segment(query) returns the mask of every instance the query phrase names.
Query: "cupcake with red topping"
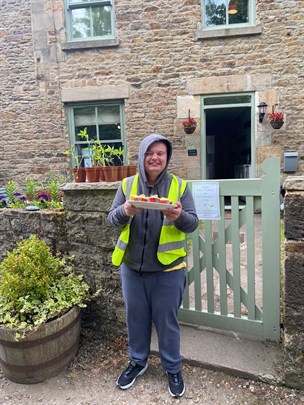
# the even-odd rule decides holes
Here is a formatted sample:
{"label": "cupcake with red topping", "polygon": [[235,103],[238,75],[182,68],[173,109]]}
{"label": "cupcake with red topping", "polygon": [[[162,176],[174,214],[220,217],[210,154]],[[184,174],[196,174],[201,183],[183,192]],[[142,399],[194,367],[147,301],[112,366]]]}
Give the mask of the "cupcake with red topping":
{"label": "cupcake with red topping", "polygon": [[157,203],[159,202],[159,198],[158,195],[152,195],[148,197],[148,202]]}
{"label": "cupcake with red topping", "polygon": [[139,197],[139,201],[143,202],[147,202],[148,200],[148,198],[143,194],[142,193]]}
{"label": "cupcake with red topping", "polygon": [[159,198],[159,203],[168,204],[172,204],[172,201],[170,199],[163,197],[161,198]]}

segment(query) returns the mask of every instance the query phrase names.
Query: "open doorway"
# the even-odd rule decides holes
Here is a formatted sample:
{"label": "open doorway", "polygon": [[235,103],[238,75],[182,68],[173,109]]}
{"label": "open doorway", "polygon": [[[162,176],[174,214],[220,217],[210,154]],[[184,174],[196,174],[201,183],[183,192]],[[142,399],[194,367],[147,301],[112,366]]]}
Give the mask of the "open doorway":
{"label": "open doorway", "polygon": [[205,98],[204,102],[206,143],[205,147],[206,155],[206,179],[222,179],[245,178],[252,177],[251,163],[252,157],[251,143],[252,135],[252,120],[251,95],[241,96],[242,97],[233,96]]}

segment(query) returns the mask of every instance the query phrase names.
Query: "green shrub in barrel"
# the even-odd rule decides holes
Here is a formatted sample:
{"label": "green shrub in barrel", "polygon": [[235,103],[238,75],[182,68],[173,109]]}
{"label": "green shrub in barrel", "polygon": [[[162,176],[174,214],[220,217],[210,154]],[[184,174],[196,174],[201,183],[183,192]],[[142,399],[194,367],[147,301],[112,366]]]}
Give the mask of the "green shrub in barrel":
{"label": "green shrub in barrel", "polygon": [[18,242],[16,247],[12,252],[8,252],[5,258],[0,265],[0,362],[5,376],[12,381],[20,383],[37,383],[57,374],[67,367],[76,354],[79,347],[80,325],[80,308],[86,306],[86,302],[91,299],[90,288],[81,275],[75,275],[68,259],[54,254],[44,240],[32,235],[30,238]]}

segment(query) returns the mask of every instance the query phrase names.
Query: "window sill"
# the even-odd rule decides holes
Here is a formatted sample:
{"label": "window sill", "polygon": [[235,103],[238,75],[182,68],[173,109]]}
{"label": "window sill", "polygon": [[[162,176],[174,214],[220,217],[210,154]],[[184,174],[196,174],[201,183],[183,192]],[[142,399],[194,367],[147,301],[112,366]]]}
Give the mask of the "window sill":
{"label": "window sill", "polygon": [[80,50],[98,48],[118,47],[119,45],[119,39],[115,38],[116,39],[98,40],[68,42],[61,45],[62,51],[69,51]]}
{"label": "window sill", "polygon": [[229,37],[240,36],[245,36],[261,34],[262,32],[262,27],[260,26],[251,26],[253,27],[232,28],[218,29],[202,31],[199,31],[197,35],[197,39],[213,39],[225,37],[225,38]]}

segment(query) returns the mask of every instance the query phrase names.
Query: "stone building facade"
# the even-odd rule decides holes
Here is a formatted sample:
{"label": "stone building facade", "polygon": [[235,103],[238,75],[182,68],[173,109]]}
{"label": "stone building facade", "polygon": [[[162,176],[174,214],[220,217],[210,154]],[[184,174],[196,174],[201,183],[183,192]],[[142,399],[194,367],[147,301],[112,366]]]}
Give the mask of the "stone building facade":
{"label": "stone building facade", "polygon": [[[63,153],[70,146],[67,106],[71,103],[94,102],[108,100],[120,100],[124,107],[125,141],[129,160],[135,164],[139,141],[146,135],[153,132],[164,134],[172,141],[175,151],[171,165],[176,174],[191,179],[208,178],[207,138],[208,111],[203,108],[204,96],[251,94],[250,120],[236,122],[251,131],[249,147],[244,149],[241,164],[248,163],[252,166],[251,176],[261,176],[260,164],[267,156],[281,156],[282,183],[288,174],[284,170],[284,152],[295,152],[298,157],[293,175],[304,175],[303,152],[304,148],[301,112],[304,89],[304,79],[302,74],[303,58],[304,0],[250,0],[255,6],[255,24],[246,28],[228,28],[221,30],[203,30],[201,20],[202,4],[201,0],[154,0],[117,0],[113,1],[115,20],[115,38],[110,40],[69,42],[67,35],[65,5],[65,0],[0,0],[1,11],[0,46],[0,73],[2,157],[0,161],[0,187],[11,178],[20,182],[29,177],[39,178],[49,171],[62,174],[69,173],[69,161]],[[279,131],[271,128],[268,118],[273,108],[284,112],[284,125]],[[181,122],[187,117],[189,110],[198,123],[198,127],[193,135],[184,134]],[[260,124],[258,104],[263,102],[267,103],[266,118]],[[218,121],[222,120],[227,129],[233,125],[222,115],[218,115]],[[217,111],[224,115],[225,107]],[[221,153],[225,153],[226,143]]]}

